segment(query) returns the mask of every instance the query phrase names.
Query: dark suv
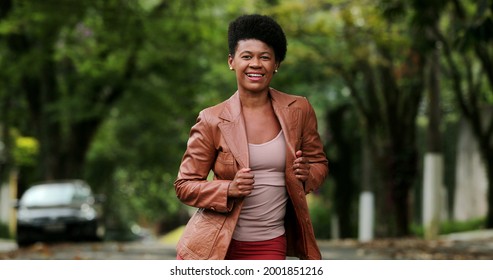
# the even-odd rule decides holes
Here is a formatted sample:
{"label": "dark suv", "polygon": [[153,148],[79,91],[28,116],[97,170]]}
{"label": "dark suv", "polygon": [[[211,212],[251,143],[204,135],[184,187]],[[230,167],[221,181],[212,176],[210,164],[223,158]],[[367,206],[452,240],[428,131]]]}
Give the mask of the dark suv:
{"label": "dark suv", "polygon": [[102,217],[102,207],[100,199],[96,198],[88,184],[81,180],[71,180],[69,181],[61,181],[41,183],[29,187],[22,196],[16,206],[18,211],[17,216],[17,242],[19,246],[24,246],[38,241],[79,240],[103,240],[105,229]]}

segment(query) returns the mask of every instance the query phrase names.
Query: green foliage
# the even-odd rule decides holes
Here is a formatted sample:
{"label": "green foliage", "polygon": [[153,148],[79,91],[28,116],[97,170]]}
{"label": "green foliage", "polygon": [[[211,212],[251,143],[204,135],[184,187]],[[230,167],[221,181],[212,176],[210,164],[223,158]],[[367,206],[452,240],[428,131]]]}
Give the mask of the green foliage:
{"label": "green foliage", "polygon": [[8,225],[5,224],[0,222],[0,238],[9,239],[11,238],[9,230]]}
{"label": "green foliage", "polygon": [[[108,210],[117,223],[121,225],[128,221],[136,221],[148,225],[160,223],[160,230],[170,230],[172,226],[177,226],[186,222],[188,217],[185,208],[176,197],[173,184],[186,143],[189,131],[200,109],[223,100],[234,92],[234,76],[228,71],[224,52],[216,52],[215,48],[227,50],[226,40],[217,40],[225,34],[226,25],[215,23],[212,19],[211,10],[202,6],[193,8],[177,3],[160,10],[158,5],[146,20],[142,36],[147,38],[139,51],[138,69],[139,73],[128,88],[128,93],[119,100],[111,110],[96,136],[88,155],[88,163],[85,177],[109,197]],[[230,83],[218,78],[227,74],[231,75]],[[201,40],[208,40],[208,48],[201,47]],[[218,29],[210,28],[209,23],[218,25]],[[177,22],[176,18],[188,18]]]}
{"label": "green foliage", "polygon": [[[398,113],[407,112],[404,103],[391,103],[399,98],[399,92],[388,90],[393,87],[412,94],[408,96],[409,101],[421,93],[412,86],[421,77],[409,68],[412,46],[421,51],[434,45],[424,39],[425,27],[435,14],[416,12],[429,9],[446,13],[437,24],[458,50],[464,50],[464,62],[470,62],[471,68],[461,64],[460,72],[480,75],[487,70],[474,56],[472,47],[476,41],[486,48],[490,38],[485,30],[491,27],[491,9],[478,10],[486,1],[465,1],[466,21],[453,17],[449,1],[345,0],[228,1],[196,0],[170,1],[156,0],[104,1],[12,0],[12,9],[0,11],[0,118],[8,127],[17,129],[23,137],[16,140],[16,148],[10,153],[19,164],[39,169],[40,177],[81,175],[100,193],[106,194],[109,219],[116,223],[115,227],[127,227],[137,221],[143,224],[163,223],[180,224],[186,217],[186,209],[174,196],[173,182],[188,136],[199,110],[228,98],[237,89],[234,75],[227,67],[227,27],[230,20],[243,13],[259,13],[272,15],[282,24],[288,38],[288,54],[271,86],[290,93],[307,96],[314,105],[319,121],[319,127],[330,156],[345,157],[345,153],[333,145],[334,136],[327,131],[326,113],[344,105],[359,113],[358,119],[341,124],[342,134],[357,140],[366,133],[382,143],[389,142],[390,135],[381,133],[390,127],[384,120],[404,120]],[[310,206],[316,232],[321,239],[330,236],[330,216],[334,210],[327,201],[341,199],[330,194],[317,193]],[[454,102],[453,90],[458,86],[446,72],[442,84],[444,121],[455,124],[462,114]],[[477,82],[478,104],[492,104],[492,89],[477,76],[471,79]],[[398,126],[397,135],[405,135],[417,121],[410,117],[410,127]],[[426,101],[419,109],[421,124],[426,124]],[[364,116],[375,118],[376,125],[365,131],[370,122]],[[352,142],[348,151],[360,151],[360,145]],[[27,174],[31,169],[23,171],[23,179],[35,177]],[[357,159],[353,171],[361,170]],[[386,89],[386,95],[373,95]],[[54,166],[46,166],[46,162],[55,162]],[[453,53],[453,59],[463,54]]]}
{"label": "green foliage", "polygon": [[[483,218],[478,218],[465,221],[447,221],[440,223],[439,234],[444,235],[448,234],[464,232],[473,231],[484,229],[485,221],[487,219]],[[413,224],[411,228],[413,233],[417,236],[422,237],[424,236],[424,230],[422,225]]]}
{"label": "green foliage", "polygon": [[331,222],[331,218],[333,214],[332,208],[331,208],[329,203],[327,203],[327,198],[317,195],[312,194],[308,196],[309,201],[309,205],[310,217],[312,221],[314,229],[315,235],[318,239],[331,239],[331,229],[332,227]]}
{"label": "green foliage", "polygon": [[13,133],[15,142],[12,153],[13,158],[16,166],[20,167],[23,166],[32,166],[36,165],[37,161],[37,157],[39,153],[39,143],[36,138],[18,135],[18,133]]}

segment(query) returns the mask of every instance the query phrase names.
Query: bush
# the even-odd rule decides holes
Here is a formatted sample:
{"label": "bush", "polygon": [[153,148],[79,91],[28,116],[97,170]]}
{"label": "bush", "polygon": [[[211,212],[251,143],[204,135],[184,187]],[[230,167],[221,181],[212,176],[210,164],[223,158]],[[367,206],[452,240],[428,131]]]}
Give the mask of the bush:
{"label": "bush", "polygon": [[6,224],[0,223],[0,238],[9,239],[10,239],[10,235],[8,226]]}
{"label": "bush", "polygon": [[[485,218],[476,218],[478,219],[473,219],[466,221],[448,221],[442,222],[440,226],[439,233],[441,235],[455,233],[471,231],[483,229],[485,222]],[[411,228],[412,232],[417,236],[424,237],[424,230],[422,225],[413,225]]]}
{"label": "bush", "polygon": [[328,203],[324,203],[324,197],[319,195],[311,194],[307,196],[309,205],[310,215],[313,225],[315,235],[317,239],[331,239],[331,214],[332,212],[330,206],[328,206]]}
{"label": "bush", "polygon": [[478,230],[483,229],[485,224],[485,218],[476,218],[478,219],[474,219],[466,221],[458,222],[460,221],[448,221],[441,224],[440,230],[440,234],[447,234],[451,233],[462,232]]}

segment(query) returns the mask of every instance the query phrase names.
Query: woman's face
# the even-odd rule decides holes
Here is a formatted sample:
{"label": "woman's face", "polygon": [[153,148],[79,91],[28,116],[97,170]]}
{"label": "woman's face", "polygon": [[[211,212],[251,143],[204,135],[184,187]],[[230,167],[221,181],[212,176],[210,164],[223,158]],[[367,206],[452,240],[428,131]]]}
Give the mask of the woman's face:
{"label": "woman's face", "polygon": [[238,88],[240,91],[259,92],[266,90],[269,86],[274,73],[278,66],[275,60],[275,54],[273,49],[263,42],[255,39],[240,40],[237,45],[234,57],[230,55],[228,61],[229,66],[233,68],[236,74]]}

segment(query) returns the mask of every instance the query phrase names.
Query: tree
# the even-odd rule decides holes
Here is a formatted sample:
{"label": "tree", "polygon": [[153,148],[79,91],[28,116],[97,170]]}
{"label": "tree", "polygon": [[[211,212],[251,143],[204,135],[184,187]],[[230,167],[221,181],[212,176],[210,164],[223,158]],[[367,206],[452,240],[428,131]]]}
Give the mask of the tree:
{"label": "tree", "polygon": [[441,45],[443,50],[443,54],[447,68],[447,74],[453,84],[452,89],[454,93],[459,107],[464,117],[470,124],[478,142],[485,165],[489,183],[487,199],[489,204],[486,220],[486,228],[493,228],[493,115],[491,111],[493,103],[493,56],[492,52],[493,28],[493,2],[488,0],[474,1],[460,1],[450,0],[447,11],[449,23],[446,27],[441,29],[437,27],[433,29],[434,35]]}
{"label": "tree", "polygon": [[[410,39],[410,32],[405,25],[388,22],[374,5],[374,1],[339,1],[334,4],[318,5],[296,5],[298,14],[300,10],[307,16],[298,20],[289,17],[295,13],[279,13],[279,17],[290,18],[284,22],[292,34],[296,34],[298,40],[311,47],[318,57],[330,70],[339,74],[345,82],[354,105],[359,113],[361,126],[363,130],[363,140],[373,154],[374,169],[379,175],[379,182],[374,190],[377,194],[377,231],[380,236],[404,236],[409,234],[410,216],[410,191],[414,184],[417,174],[416,119],[424,88],[424,79],[425,59],[418,47]],[[295,4],[285,5],[284,10]]]}
{"label": "tree", "polygon": [[95,133],[111,107],[124,93],[127,83],[135,73],[136,53],[141,44],[140,40],[128,40],[128,34],[135,34],[140,23],[135,3],[129,2],[123,5],[117,1],[93,2],[82,1],[75,4],[62,1],[9,1],[1,22],[5,29],[3,36],[7,42],[6,56],[17,63],[8,95],[21,94],[26,102],[33,135],[41,142],[40,161],[41,173],[38,177],[45,179],[73,178],[81,176],[86,154]]}
{"label": "tree", "polygon": [[[43,1],[25,1],[7,0],[2,2],[0,17],[1,59],[7,66],[0,71],[0,81],[9,81],[9,86],[0,90],[1,106],[9,109],[2,112],[5,130],[17,128],[24,134],[35,137],[40,142],[40,153],[35,176],[22,177],[26,185],[35,180],[70,178],[86,178],[96,190],[107,195],[107,208],[117,220],[155,219],[172,216],[179,204],[172,192],[172,184],[191,124],[196,116],[196,108],[212,103],[232,91],[219,93],[221,80],[216,78],[229,72],[226,68],[213,71],[222,53],[225,66],[227,54],[217,51],[218,44],[225,43],[217,38],[225,38],[224,30],[213,28],[216,23],[224,29],[228,26],[217,21],[214,6],[208,1],[124,1],[80,1],[76,3],[55,0]],[[24,111],[17,113],[12,100],[18,101]],[[206,49],[201,43],[204,39],[209,42]]]}

